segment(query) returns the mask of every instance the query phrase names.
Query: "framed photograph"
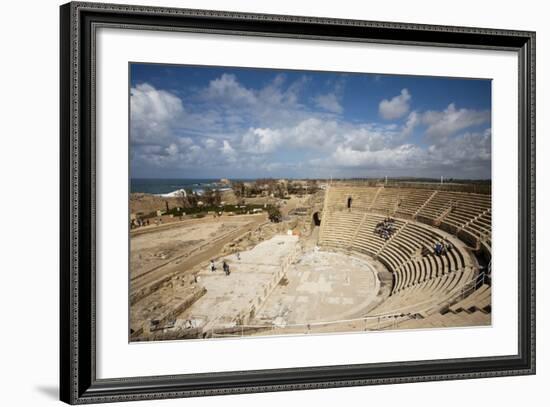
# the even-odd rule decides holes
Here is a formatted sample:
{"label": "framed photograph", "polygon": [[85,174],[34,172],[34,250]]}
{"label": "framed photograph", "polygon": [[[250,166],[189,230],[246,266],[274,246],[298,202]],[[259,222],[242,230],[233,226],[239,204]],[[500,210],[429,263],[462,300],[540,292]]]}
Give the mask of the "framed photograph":
{"label": "framed photograph", "polygon": [[531,374],[535,374],[535,33],[505,30],[86,3],[61,5],[61,273],[61,401],[76,404]]}

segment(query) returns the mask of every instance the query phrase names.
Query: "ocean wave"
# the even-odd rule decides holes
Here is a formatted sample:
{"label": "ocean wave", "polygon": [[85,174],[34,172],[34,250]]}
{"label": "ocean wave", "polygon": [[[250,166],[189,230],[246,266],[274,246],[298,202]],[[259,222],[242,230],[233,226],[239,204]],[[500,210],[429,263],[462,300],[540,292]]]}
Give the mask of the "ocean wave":
{"label": "ocean wave", "polygon": [[187,196],[185,189],[178,189],[176,190],[168,193],[162,194],[156,194],[154,195],[162,197],[166,198],[175,197],[180,197],[183,192],[184,197],[185,196]]}
{"label": "ocean wave", "polygon": [[[184,196],[187,196],[187,193],[185,189],[178,189],[168,193],[159,194],[155,194],[155,195],[160,197],[167,198],[180,197],[182,192],[183,192]],[[224,187],[220,188],[212,188],[212,190],[216,190],[222,192],[231,190],[233,188],[227,187]],[[193,188],[193,192],[197,195],[203,195],[204,191],[204,189],[197,189]]]}

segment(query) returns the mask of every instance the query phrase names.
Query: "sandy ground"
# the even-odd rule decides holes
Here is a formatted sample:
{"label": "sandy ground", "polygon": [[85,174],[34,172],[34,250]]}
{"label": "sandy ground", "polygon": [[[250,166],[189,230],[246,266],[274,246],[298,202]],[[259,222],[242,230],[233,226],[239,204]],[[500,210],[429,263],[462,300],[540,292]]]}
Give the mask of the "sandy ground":
{"label": "sandy ground", "polygon": [[308,196],[300,197],[292,195],[290,200],[283,200],[283,204],[280,209],[283,216],[287,216],[289,212],[297,207],[304,207],[309,198]]}
{"label": "sandy ground", "polygon": [[[167,276],[175,274],[184,274],[203,262],[218,256],[225,244],[232,241],[239,236],[254,229],[259,225],[266,222],[265,214],[249,215],[221,218],[217,220],[206,220],[190,223],[182,222],[180,226],[168,228],[132,237],[131,241],[130,288],[131,294],[140,290]],[[177,243],[172,242],[177,237]]]}
{"label": "sandy ground", "polygon": [[130,268],[132,277],[139,276],[160,265],[178,256],[184,255],[193,249],[207,241],[221,237],[248,222],[245,220],[229,221],[225,221],[197,223],[189,225],[181,225],[181,227],[167,229],[154,233],[142,234],[131,238],[130,243]]}

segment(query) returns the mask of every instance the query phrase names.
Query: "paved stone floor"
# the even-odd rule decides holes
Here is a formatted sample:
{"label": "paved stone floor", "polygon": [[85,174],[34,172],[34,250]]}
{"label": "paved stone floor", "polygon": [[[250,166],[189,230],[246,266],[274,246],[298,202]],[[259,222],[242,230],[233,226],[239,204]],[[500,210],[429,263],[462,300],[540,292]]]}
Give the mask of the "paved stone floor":
{"label": "paved stone floor", "polygon": [[271,294],[258,313],[256,319],[256,323],[265,323],[274,321],[276,325],[301,324],[334,321],[361,316],[374,300],[379,290],[379,282],[371,265],[368,260],[339,253],[326,252],[313,249],[300,257],[297,263],[292,265],[287,273],[287,278]]}
{"label": "paved stone floor", "polygon": [[[209,326],[223,327],[235,325],[236,318],[243,313],[248,313],[253,306],[256,310],[267,297],[282,277],[281,266],[284,260],[294,252],[298,243],[298,236],[278,235],[271,239],[262,242],[250,250],[216,259],[215,258],[216,271],[212,273],[208,267],[199,273],[199,283],[207,289],[207,293],[188,309],[180,318],[192,320],[198,318],[206,321]],[[230,275],[226,276],[223,271],[222,264],[224,260],[230,265]]]}
{"label": "paved stone floor", "polygon": [[[198,321],[206,333],[237,326],[241,320],[248,327],[262,326],[287,327],[319,322],[332,322],[362,316],[375,300],[379,290],[379,283],[372,260],[340,253],[320,251],[316,246],[309,247],[305,253],[297,254],[301,245],[297,236],[277,235],[247,251],[215,259],[216,271],[212,272],[207,268],[199,273],[199,285],[206,287],[206,294],[179,316],[177,320]],[[229,264],[231,273],[226,277],[221,265],[224,260]],[[282,264],[294,260],[285,268]],[[269,335],[269,331],[262,334]]]}

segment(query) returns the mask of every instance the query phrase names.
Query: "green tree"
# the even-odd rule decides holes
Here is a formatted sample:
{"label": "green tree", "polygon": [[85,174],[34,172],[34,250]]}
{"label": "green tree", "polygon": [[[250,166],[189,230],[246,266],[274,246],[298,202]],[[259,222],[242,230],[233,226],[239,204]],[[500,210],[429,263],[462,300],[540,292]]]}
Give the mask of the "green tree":
{"label": "green tree", "polygon": [[186,198],[188,207],[189,207],[193,208],[197,206],[198,198],[196,194],[190,189],[186,189]]}
{"label": "green tree", "polygon": [[220,205],[221,201],[221,192],[217,190],[209,189],[205,189],[204,194],[203,192],[202,198],[205,204],[209,206],[216,206]]}
{"label": "green tree", "polygon": [[282,215],[278,207],[269,207],[268,212],[268,216],[270,221],[274,223],[278,223],[282,221]]}

